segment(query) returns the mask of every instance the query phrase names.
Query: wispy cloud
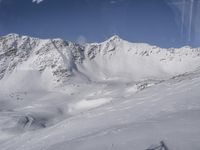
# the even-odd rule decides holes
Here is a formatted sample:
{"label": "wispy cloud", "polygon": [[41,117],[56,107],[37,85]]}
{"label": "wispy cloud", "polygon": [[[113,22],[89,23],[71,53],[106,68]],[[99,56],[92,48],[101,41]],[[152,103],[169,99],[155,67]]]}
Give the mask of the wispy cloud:
{"label": "wispy cloud", "polygon": [[180,24],[181,33],[181,37],[189,43],[190,43],[194,40],[200,39],[200,28],[199,30],[200,20],[200,0],[168,0],[169,5],[173,8],[171,9],[174,10],[175,16],[178,16],[174,19]]}
{"label": "wispy cloud", "polygon": [[[45,0],[32,0],[33,3],[39,4]],[[0,0],[0,1],[1,1],[2,0]]]}
{"label": "wispy cloud", "polygon": [[115,4],[126,1],[124,0],[110,0],[109,3],[111,4]]}
{"label": "wispy cloud", "polygon": [[87,42],[87,38],[85,36],[81,35],[77,38],[76,42],[81,45],[83,45]]}

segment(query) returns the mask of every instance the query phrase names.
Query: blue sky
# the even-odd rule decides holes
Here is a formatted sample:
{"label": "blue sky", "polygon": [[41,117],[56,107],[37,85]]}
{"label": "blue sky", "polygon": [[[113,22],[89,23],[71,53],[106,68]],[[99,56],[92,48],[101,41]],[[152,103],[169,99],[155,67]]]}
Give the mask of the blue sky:
{"label": "blue sky", "polygon": [[[81,38],[89,42],[99,42],[104,40],[115,34],[126,40],[133,42],[144,42],[157,45],[163,47],[177,47],[189,44],[195,46],[199,46],[198,38],[199,38],[198,34],[192,34],[190,39],[188,42],[188,18],[185,14],[184,25],[181,25],[181,8],[172,4],[170,0],[42,0],[0,0],[0,35],[4,35],[10,33],[15,33],[43,38],[55,38],[59,37],[71,41],[77,41]],[[198,21],[193,21],[192,30],[191,32],[198,32],[199,30],[195,28]],[[190,4],[187,4],[186,8],[190,8]],[[179,2],[185,0],[174,0]],[[198,16],[192,17],[198,19]],[[187,10],[186,14],[191,11]],[[182,32],[182,26],[184,34]]]}

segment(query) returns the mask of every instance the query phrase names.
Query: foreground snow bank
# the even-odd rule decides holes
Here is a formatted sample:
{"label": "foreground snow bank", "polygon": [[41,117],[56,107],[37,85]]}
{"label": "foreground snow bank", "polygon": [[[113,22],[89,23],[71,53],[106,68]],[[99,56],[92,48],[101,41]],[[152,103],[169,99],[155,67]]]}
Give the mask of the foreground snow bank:
{"label": "foreground snow bank", "polygon": [[72,113],[80,112],[86,110],[87,110],[98,107],[105,104],[110,102],[112,99],[113,98],[100,98],[98,99],[93,99],[87,100],[83,99],[85,100],[80,100],[79,102],[72,104],[69,106],[69,112]]}

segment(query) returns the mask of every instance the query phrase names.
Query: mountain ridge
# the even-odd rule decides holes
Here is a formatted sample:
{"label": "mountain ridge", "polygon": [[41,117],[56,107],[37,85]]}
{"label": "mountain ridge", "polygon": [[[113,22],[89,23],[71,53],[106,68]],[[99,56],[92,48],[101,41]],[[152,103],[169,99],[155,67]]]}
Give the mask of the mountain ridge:
{"label": "mountain ridge", "polygon": [[134,80],[132,81],[143,80],[149,78],[167,78],[197,69],[200,65],[199,57],[200,55],[200,48],[183,47],[179,49],[173,48],[166,49],[144,43],[133,43],[126,41],[115,35],[103,42],[99,43],[89,43],[82,45],[57,38],[55,39],[42,39],[25,36],[21,36],[17,34],[9,34],[0,38],[0,80],[12,74],[14,70],[34,70],[42,75],[46,71],[45,79],[47,75],[49,79],[54,82],[51,84],[63,83],[72,78],[82,81],[86,79],[97,81],[118,79],[127,80]]}
{"label": "mountain ridge", "polygon": [[[132,42],[124,39],[118,35],[114,34],[116,35],[113,35],[108,38],[107,37],[104,41],[96,42],[86,42],[85,44],[98,44],[103,43],[107,41],[111,41],[112,40],[117,39],[129,42],[129,43],[138,44],[142,44],[146,45],[153,46],[160,48],[167,49],[175,49],[188,48],[192,48],[197,49],[195,48],[200,48],[200,47],[193,47],[189,45],[187,45],[179,47],[172,47],[166,48],[153,44],[142,42]],[[29,37],[34,39],[47,40],[53,39],[54,40],[62,40],[67,42],[71,42],[78,45],[83,46],[84,44],[79,44],[78,42],[74,41],[74,42],[69,40],[57,37],[53,38],[39,38],[35,36],[21,34],[15,33],[8,33],[10,34],[1,35],[0,38],[11,36],[16,37],[16,36],[23,37]]]}

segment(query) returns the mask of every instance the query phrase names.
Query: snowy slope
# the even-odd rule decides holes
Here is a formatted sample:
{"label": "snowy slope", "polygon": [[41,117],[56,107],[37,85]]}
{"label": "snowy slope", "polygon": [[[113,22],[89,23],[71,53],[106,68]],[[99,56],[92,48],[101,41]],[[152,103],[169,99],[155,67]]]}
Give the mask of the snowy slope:
{"label": "snowy slope", "polygon": [[0,146],[0,150],[64,150],[68,149],[73,150],[100,150],[104,149],[109,150],[144,150],[152,145],[157,144],[163,139],[170,149],[183,150],[199,150],[200,127],[200,96],[199,92],[200,86],[200,48],[195,48],[185,47],[178,49],[165,49],[141,43],[131,43],[114,36],[104,42],[87,44],[83,46],[59,39],[41,39],[24,36],[20,36],[16,34],[11,34],[0,38]]}
{"label": "snowy slope", "polygon": [[168,77],[190,71],[195,70],[199,66],[200,62],[199,57],[200,53],[200,49],[193,49],[189,47],[185,47],[178,49],[170,48],[172,49],[164,49],[146,44],[134,43],[130,43],[121,39],[117,36],[114,36],[104,42],[99,44],[89,44],[86,48],[85,54],[88,59],[84,63],[84,71],[88,71],[90,76],[95,69],[95,77],[103,79],[114,78],[122,78],[134,80],[138,80],[148,78],[163,78]]}

